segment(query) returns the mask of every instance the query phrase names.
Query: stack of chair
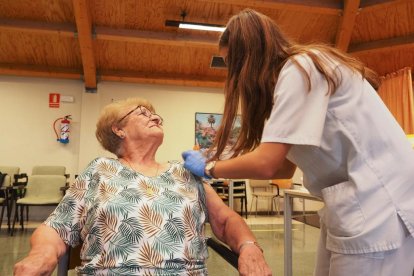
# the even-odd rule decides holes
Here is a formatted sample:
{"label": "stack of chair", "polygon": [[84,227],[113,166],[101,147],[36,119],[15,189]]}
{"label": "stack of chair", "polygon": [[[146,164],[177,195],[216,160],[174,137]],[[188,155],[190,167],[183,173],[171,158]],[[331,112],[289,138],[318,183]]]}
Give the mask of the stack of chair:
{"label": "stack of chair", "polygon": [[1,208],[0,225],[0,230],[2,223],[4,214],[4,210],[7,208],[8,231],[10,229],[10,218],[12,210],[11,211],[12,203],[12,194],[13,196],[12,189],[13,183],[20,177],[19,172],[20,172],[20,168],[16,166],[0,166],[0,188],[1,186],[0,195],[0,204]]}

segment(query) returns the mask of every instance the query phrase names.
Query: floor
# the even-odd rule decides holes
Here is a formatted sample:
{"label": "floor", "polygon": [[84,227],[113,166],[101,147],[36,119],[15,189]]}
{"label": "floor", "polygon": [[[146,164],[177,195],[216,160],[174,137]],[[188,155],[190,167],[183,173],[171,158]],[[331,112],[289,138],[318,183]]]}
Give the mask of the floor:
{"label": "floor", "polygon": [[[274,275],[283,275],[283,255],[284,241],[283,216],[257,216],[251,215],[246,221],[256,236],[259,243],[263,248],[265,253],[265,257],[270,266]],[[307,276],[312,274],[314,265],[316,248],[320,229],[294,221],[292,234],[293,240],[293,275]],[[14,263],[26,256],[30,249],[29,240],[34,228],[40,223],[28,221],[27,230],[22,231],[18,229],[13,237],[9,236],[3,224],[0,233],[0,275],[5,276],[13,275],[13,267]],[[213,251],[209,250],[210,257],[207,262],[208,269],[211,276],[234,276],[238,275],[237,270],[227,263],[217,254]],[[211,237],[211,233],[208,227],[208,233]],[[75,275],[73,272],[68,275]],[[57,275],[55,270],[53,275]]]}

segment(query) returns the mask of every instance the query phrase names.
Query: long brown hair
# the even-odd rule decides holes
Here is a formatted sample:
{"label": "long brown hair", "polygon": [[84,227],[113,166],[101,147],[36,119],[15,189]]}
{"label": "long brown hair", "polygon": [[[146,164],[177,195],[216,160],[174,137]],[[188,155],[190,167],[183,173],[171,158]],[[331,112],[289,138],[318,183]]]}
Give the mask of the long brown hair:
{"label": "long brown hair", "polygon": [[[250,151],[257,147],[260,143],[265,121],[270,115],[272,109],[274,89],[280,72],[284,64],[289,60],[296,64],[307,80],[309,91],[311,87],[310,77],[303,67],[295,60],[294,55],[305,54],[311,58],[318,71],[323,75],[328,84],[328,93],[333,94],[341,81],[341,76],[330,68],[327,59],[323,56],[327,56],[344,64],[353,70],[359,72],[364,77],[376,88],[378,87],[378,79],[375,73],[366,67],[358,60],[341,52],[337,49],[322,44],[304,45],[294,44],[282,33],[276,23],[268,17],[251,9],[246,9],[230,19],[219,41],[219,49],[227,48],[227,60],[228,74],[225,87],[225,104],[222,122],[210,151],[214,153],[211,159],[219,159],[226,147],[239,107],[241,111],[241,130],[237,141],[232,148],[233,157]],[[318,52],[325,54],[319,56]]]}

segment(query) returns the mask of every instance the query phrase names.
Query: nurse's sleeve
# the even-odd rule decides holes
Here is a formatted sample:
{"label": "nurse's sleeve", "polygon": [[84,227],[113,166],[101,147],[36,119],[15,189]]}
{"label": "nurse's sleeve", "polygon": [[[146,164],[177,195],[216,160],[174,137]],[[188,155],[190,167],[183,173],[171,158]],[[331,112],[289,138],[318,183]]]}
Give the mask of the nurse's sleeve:
{"label": "nurse's sleeve", "polygon": [[288,61],[281,71],[274,92],[274,103],[271,114],[265,125],[261,142],[276,142],[300,145],[309,145],[320,146],[329,99],[327,82],[317,70],[309,57],[302,55],[294,57],[304,68],[308,72],[310,72],[311,88],[309,92],[307,78],[292,61]]}

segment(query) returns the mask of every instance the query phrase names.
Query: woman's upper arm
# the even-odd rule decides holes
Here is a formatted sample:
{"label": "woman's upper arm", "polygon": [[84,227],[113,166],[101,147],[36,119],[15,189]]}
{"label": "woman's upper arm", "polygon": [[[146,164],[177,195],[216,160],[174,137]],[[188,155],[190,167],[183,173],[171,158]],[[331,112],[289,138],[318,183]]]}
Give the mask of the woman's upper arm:
{"label": "woman's upper arm", "polygon": [[204,184],[206,195],[207,208],[209,219],[210,224],[215,235],[220,239],[223,233],[226,220],[233,212],[222,200],[217,194],[213,188],[208,184]]}
{"label": "woman's upper arm", "polygon": [[31,238],[31,243],[32,249],[38,249],[42,248],[53,247],[56,252],[58,256],[62,256],[66,251],[67,250],[67,246],[63,240],[59,235],[55,229],[47,225],[43,224],[36,229]]}

